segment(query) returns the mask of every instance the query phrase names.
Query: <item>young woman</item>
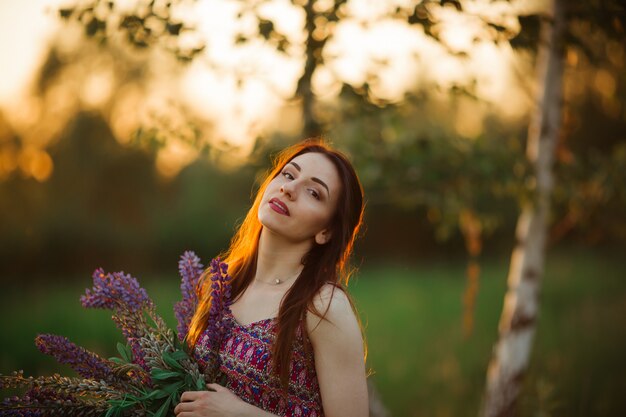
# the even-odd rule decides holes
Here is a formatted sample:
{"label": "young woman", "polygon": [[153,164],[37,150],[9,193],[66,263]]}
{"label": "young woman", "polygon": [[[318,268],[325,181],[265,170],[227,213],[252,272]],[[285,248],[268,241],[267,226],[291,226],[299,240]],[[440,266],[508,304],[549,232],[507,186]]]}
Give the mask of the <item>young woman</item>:
{"label": "young woman", "polygon": [[[364,206],[362,186],[352,166],[346,157],[321,140],[308,140],[281,151],[260,188],[252,206],[222,258],[228,265],[232,282],[230,310],[222,320],[230,320],[230,329],[220,347],[220,370],[225,376],[226,385],[209,384],[210,391],[185,392],[175,409],[176,417],[257,416],[364,417],[369,415],[365,363],[365,347],[361,326],[350,297],[343,288],[349,277],[348,262],[355,239],[362,223]],[[201,349],[199,339],[205,328],[210,306],[208,300],[201,300],[191,323],[188,341],[194,349]]]}

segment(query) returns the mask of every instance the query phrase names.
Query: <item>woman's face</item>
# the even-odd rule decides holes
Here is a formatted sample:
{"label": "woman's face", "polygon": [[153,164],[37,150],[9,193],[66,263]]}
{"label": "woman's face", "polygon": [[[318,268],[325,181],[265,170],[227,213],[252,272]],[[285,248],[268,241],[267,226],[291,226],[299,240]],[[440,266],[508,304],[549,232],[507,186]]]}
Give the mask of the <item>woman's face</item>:
{"label": "woman's face", "polygon": [[331,238],[329,226],[337,207],[339,195],[343,191],[339,175],[335,166],[325,155],[317,152],[310,152],[297,156],[285,165],[281,171],[268,185],[263,196],[259,207],[258,218],[264,227],[287,238],[295,243],[313,239],[319,244],[324,244]]}

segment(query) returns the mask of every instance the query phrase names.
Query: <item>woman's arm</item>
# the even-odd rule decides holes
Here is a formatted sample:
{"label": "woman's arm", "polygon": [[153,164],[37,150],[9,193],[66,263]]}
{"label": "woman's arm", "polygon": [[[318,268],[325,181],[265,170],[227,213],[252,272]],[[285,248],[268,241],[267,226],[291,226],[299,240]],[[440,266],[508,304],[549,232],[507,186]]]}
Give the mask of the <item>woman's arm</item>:
{"label": "woman's arm", "polygon": [[[327,285],[321,290],[319,295],[315,300],[315,306],[322,314],[328,309],[325,321],[311,313],[307,314],[307,328],[314,351],[317,377],[319,383],[325,417],[368,417],[369,410],[364,358],[363,343],[359,326],[346,294],[337,288],[330,299],[333,286]],[[207,384],[214,392],[200,391],[183,393],[181,401],[175,408],[176,417],[226,416],[231,417],[277,417],[277,416],[245,402],[229,390],[217,384]]]}
{"label": "woman's arm", "polygon": [[358,322],[346,295],[342,290],[335,288],[331,298],[333,290],[333,285],[326,285],[320,292],[314,303],[320,313],[324,313],[328,307],[326,318],[330,321],[324,320],[311,313],[307,314],[307,327],[314,350],[316,369],[321,394],[324,413],[326,417],[367,417],[369,413],[368,396],[364,358],[363,341]]}
{"label": "woman's arm", "polygon": [[218,384],[207,384],[208,388],[215,391],[192,391],[184,392],[181,396],[181,402],[175,407],[174,412],[177,417],[279,417],[252,405],[244,401],[229,390],[229,389]]}

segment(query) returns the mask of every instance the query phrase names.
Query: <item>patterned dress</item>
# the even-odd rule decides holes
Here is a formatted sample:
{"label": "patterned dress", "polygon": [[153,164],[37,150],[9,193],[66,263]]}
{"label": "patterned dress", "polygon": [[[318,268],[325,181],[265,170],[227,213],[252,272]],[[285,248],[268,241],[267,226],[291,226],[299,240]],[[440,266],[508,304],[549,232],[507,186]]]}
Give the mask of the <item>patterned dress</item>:
{"label": "patterned dress", "polygon": [[[312,348],[309,339],[304,335],[306,322],[302,320],[297,328],[290,370],[289,386],[287,391],[281,387],[279,379],[272,370],[272,344],[276,336],[276,318],[266,319],[243,325],[239,324],[229,310],[222,319],[227,321],[228,330],[220,348],[220,371],[225,377],[226,382],[225,386],[245,401],[264,410],[282,417],[324,417]],[[196,346],[195,355],[202,370],[205,365],[203,347],[204,335],[201,335]]]}

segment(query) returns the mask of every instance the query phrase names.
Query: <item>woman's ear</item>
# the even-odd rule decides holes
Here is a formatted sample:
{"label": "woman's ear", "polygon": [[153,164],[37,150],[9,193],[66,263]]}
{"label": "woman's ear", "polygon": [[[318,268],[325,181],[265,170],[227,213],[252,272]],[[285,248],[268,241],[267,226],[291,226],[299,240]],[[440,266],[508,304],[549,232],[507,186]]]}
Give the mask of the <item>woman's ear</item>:
{"label": "woman's ear", "polygon": [[317,244],[322,245],[327,243],[330,239],[332,234],[330,230],[329,229],[325,229],[315,235],[315,240]]}

